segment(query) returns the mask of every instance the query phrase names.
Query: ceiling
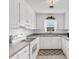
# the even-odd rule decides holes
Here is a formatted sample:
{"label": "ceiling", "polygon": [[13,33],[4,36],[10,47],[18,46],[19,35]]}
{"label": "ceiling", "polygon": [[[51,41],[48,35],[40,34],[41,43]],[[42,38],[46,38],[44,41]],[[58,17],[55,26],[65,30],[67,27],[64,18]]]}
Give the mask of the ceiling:
{"label": "ceiling", "polygon": [[64,13],[68,11],[69,7],[69,0],[59,0],[54,6],[54,8],[49,8],[48,1],[46,0],[26,0],[29,4],[35,11],[35,12],[40,13]]}

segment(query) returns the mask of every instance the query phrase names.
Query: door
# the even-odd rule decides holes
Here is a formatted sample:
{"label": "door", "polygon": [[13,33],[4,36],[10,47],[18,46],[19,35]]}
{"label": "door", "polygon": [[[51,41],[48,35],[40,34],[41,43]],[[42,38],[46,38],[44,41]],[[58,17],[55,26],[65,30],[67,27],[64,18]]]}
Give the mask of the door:
{"label": "door", "polygon": [[19,59],[29,59],[29,46],[25,48],[19,52]]}

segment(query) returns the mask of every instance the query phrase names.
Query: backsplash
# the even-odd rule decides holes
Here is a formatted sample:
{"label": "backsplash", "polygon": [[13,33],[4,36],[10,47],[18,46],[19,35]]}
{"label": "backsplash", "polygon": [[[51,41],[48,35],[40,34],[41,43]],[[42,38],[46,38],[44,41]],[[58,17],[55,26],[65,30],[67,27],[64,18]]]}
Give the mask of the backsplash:
{"label": "backsplash", "polygon": [[35,29],[30,31],[32,31],[32,33],[66,33],[70,30],[66,29],[56,29],[56,31],[50,32],[45,32],[45,30],[43,29]]}

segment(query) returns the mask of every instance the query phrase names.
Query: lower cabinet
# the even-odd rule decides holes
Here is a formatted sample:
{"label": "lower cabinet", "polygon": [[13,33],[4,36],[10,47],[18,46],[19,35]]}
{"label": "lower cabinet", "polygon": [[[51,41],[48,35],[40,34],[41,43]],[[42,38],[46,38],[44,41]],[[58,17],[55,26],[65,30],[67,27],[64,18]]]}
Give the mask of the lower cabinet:
{"label": "lower cabinet", "polygon": [[65,55],[66,55],[66,39],[62,38],[61,37],[62,41],[62,49]]}
{"label": "lower cabinet", "polygon": [[69,59],[69,43],[66,39],[66,55],[67,59]]}
{"label": "lower cabinet", "polygon": [[19,59],[29,59],[29,47],[24,48],[22,51],[19,52]]}
{"label": "lower cabinet", "polygon": [[29,46],[26,47],[16,54],[9,59],[29,59]]}
{"label": "lower cabinet", "polygon": [[36,59],[39,51],[39,38],[34,39],[31,43],[30,41],[30,45],[29,45],[20,51],[10,58],[11,59]]}
{"label": "lower cabinet", "polygon": [[69,59],[69,41],[63,38],[62,39],[62,49],[67,59]]}
{"label": "lower cabinet", "polygon": [[61,38],[59,37],[41,37],[39,38],[40,42],[40,49],[61,49]]}

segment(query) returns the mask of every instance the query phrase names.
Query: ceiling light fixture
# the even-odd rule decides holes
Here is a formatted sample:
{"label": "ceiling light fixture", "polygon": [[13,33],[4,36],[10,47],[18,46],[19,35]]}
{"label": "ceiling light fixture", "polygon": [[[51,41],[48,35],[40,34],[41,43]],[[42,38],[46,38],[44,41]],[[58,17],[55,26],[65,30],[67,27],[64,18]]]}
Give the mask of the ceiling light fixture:
{"label": "ceiling light fixture", "polygon": [[55,5],[58,0],[48,0],[49,7],[52,8],[54,7],[54,3]]}

